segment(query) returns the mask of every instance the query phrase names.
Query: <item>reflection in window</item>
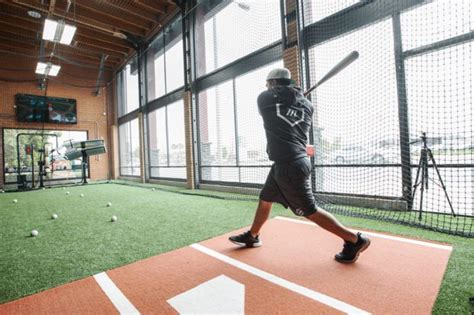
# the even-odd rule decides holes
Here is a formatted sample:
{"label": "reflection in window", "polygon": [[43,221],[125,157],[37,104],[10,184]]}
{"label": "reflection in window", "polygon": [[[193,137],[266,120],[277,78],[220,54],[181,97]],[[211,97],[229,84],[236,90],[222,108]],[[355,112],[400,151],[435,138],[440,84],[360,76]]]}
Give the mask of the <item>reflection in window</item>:
{"label": "reflection in window", "polygon": [[149,114],[149,124],[150,132],[149,134],[151,177],[163,178],[186,179],[186,173],[185,129],[184,122],[184,102],[181,100],[155,110]]}
{"label": "reflection in window", "polygon": [[139,129],[138,118],[131,121],[123,124],[119,126],[119,146],[120,168],[120,175],[133,176],[140,176],[141,173],[140,168],[140,146]]}
{"label": "reflection in window", "polygon": [[353,5],[360,2],[362,0],[339,0],[335,1],[321,0],[304,0],[303,7],[304,5],[304,12],[305,26],[321,20],[340,11]]}
{"label": "reflection in window", "polygon": [[[212,10],[209,16],[204,16],[204,24],[197,25],[196,32],[199,39],[197,51],[199,62],[203,62],[198,65],[198,75],[202,75],[210,72],[240,58],[281,39],[280,1],[260,1],[240,0],[238,1],[231,1],[224,7],[215,13]],[[198,14],[202,14],[203,7],[197,7]]]}
{"label": "reflection in window", "polygon": [[403,49],[408,50],[436,42],[467,33],[474,29],[474,2],[470,0],[457,0],[453,1],[441,0],[435,0],[409,10],[401,14],[401,21]]}

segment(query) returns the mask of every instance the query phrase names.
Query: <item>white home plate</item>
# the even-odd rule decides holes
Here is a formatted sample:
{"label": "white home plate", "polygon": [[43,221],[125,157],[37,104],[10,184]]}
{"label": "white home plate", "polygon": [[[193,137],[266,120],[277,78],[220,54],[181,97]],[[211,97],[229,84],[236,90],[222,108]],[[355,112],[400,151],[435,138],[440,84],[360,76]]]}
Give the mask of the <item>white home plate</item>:
{"label": "white home plate", "polygon": [[221,275],[187,291],[166,301],[177,310],[181,314],[244,314],[244,309],[245,287],[244,285],[224,275]]}

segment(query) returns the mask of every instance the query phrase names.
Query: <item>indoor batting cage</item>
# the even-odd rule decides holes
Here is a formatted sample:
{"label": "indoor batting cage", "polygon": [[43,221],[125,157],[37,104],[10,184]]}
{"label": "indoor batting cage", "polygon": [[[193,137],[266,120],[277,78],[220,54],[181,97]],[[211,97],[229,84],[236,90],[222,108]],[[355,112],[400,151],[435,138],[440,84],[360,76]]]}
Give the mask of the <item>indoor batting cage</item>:
{"label": "indoor batting cage", "polygon": [[[266,89],[266,77],[272,69],[286,67],[297,85],[305,92],[314,109],[308,140],[314,148],[311,173],[312,189],[318,206],[334,213],[395,222],[465,236],[474,236],[474,117],[472,88],[474,77],[473,46],[474,32],[473,6],[470,0],[438,1],[406,0],[396,1],[374,0],[297,0],[231,1],[202,0],[182,2],[183,10],[168,22],[154,38],[136,42],[137,55],[118,72],[115,81],[118,106],[119,172],[121,178],[163,184],[162,189],[222,198],[256,200],[272,166],[267,153],[267,140],[256,98]],[[295,111],[289,123],[297,125],[300,113]],[[189,189],[177,190],[173,186],[181,186]]]}

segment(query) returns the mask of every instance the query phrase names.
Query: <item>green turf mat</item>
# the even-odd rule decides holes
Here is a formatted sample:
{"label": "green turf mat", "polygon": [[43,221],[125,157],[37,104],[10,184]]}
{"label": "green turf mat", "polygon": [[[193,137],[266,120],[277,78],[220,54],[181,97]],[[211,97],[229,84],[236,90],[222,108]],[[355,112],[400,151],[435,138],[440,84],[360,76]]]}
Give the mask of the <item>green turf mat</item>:
{"label": "green turf mat", "polygon": [[[0,303],[21,297],[142,259],[179,248],[249,225],[253,218],[256,205],[255,201],[224,200],[225,194],[216,193],[213,199],[202,195],[214,193],[209,191],[191,191],[177,187],[141,184],[135,185],[114,184],[105,182],[82,186],[75,186],[26,192],[5,193],[0,195],[0,253]],[[451,243],[454,248],[434,311],[439,314],[454,313],[468,313],[470,309],[468,298],[474,295],[474,240],[415,228],[359,218],[337,216],[346,225]],[[294,217],[289,211],[276,205],[271,215],[285,215]],[[37,229],[40,235],[35,238],[28,237],[32,229]],[[109,222],[113,214],[118,217],[118,222]],[[59,214],[58,220],[50,220],[53,213]],[[112,207],[107,207],[108,202],[112,203]]]}

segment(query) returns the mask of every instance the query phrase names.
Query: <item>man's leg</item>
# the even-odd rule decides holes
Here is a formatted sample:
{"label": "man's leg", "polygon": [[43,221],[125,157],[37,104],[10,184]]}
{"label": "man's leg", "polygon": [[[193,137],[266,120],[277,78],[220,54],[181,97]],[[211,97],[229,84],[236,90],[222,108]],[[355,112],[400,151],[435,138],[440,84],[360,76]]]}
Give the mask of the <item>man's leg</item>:
{"label": "man's leg", "polygon": [[358,239],[357,235],[349,230],[345,227],[331,214],[321,208],[317,208],[317,211],[313,214],[312,214],[305,217],[318,225],[324,229],[340,237],[345,241],[352,243],[356,243]]}
{"label": "man's leg", "polygon": [[262,242],[259,238],[259,233],[262,227],[268,218],[271,211],[272,202],[268,202],[260,199],[255,215],[253,223],[251,229],[241,234],[229,237],[230,241],[240,246],[253,247],[258,247],[262,245]]}
{"label": "man's leg", "polygon": [[259,202],[255,215],[254,220],[252,226],[250,230],[252,236],[254,237],[258,236],[260,231],[262,227],[269,217],[271,210],[272,206],[272,202],[265,201],[260,199]]}

